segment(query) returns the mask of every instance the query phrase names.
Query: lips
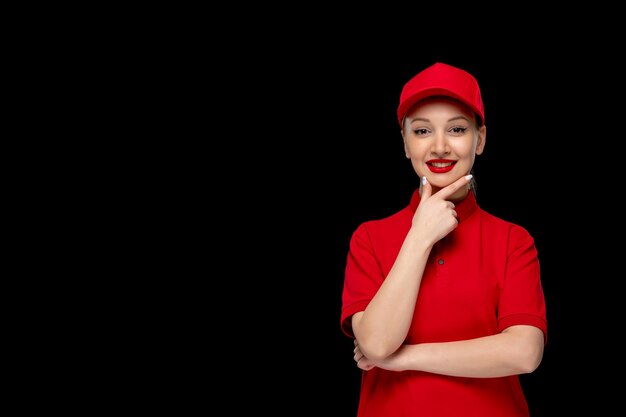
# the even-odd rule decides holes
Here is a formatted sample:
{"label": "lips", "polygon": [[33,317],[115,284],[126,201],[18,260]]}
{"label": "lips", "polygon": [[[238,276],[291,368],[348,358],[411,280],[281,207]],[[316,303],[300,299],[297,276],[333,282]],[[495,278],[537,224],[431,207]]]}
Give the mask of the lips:
{"label": "lips", "polygon": [[430,171],[434,173],[446,173],[452,170],[457,161],[442,159],[434,159],[426,162],[426,164]]}

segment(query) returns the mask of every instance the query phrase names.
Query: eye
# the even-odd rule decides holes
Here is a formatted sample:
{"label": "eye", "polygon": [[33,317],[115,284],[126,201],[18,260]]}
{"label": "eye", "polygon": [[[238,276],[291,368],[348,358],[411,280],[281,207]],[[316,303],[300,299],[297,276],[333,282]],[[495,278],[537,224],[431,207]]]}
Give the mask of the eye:
{"label": "eye", "polygon": [[458,126],[450,129],[451,132],[455,134],[461,135],[465,133],[467,131],[467,127],[464,127]]}
{"label": "eye", "polygon": [[429,130],[425,128],[418,128],[413,130],[414,134],[419,136],[421,135],[425,135],[429,133]]}

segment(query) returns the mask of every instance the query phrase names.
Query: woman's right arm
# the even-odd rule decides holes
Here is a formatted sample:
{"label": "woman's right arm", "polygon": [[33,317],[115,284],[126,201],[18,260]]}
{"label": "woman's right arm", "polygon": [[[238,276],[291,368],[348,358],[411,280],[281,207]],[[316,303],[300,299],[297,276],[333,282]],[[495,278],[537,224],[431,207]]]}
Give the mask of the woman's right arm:
{"label": "woman's right arm", "polygon": [[393,353],[402,345],[409,331],[422,278],[430,252],[435,243],[455,229],[458,224],[453,204],[446,200],[461,187],[466,186],[471,177],[463,177],[432,195],[430,184],[426,183],[422,186],[422,198],[413,218],[411,227],[401,247],[397,257],[389,273],[365,310],[354,314],[352,318],[352,328],[362,353],[373,361],[383,360]]}
{"label": "woman's right arm", "polygon": [[413,227],[407,235],[396,260],[392,268],[379,289],[364,311],[355,313],[352,318],[352,328],[363,354],[375,361],[384,359],[398,349],[406,338],[412,319],[423,272],[432,246],[426,245]]}

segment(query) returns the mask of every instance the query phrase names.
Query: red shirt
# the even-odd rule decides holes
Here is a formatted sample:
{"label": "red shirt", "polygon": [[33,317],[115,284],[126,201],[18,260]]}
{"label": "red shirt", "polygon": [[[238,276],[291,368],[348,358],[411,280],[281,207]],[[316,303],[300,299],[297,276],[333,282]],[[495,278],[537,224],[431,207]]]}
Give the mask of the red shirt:
{"label": "red shirt", "polygon": [[[455,207],[460,222],[457,228],[433,247],[422,280],[411,326],[405,343],[442,342],[470,339],[495,334],[512,325],[532,325],[542,330],[547,339],[546,305],[540,278],[539,262],[534,240],[524,228],[496,217],[484,211],[477,204],[472,192]],[[363,372],[358,417],[438,416],[471,417],[529,417],[529,410],[517,375],[498,378],[479,378],[453,377],[417,371],[394,372],[376,368]],[[408,207],[384,219],[368,221],[360,225],[352,235],[347,261],[342,299],[341,329],[352,338],[351,315],[366,308],[392,267],[409,228],[420,198],[416,189]]]}

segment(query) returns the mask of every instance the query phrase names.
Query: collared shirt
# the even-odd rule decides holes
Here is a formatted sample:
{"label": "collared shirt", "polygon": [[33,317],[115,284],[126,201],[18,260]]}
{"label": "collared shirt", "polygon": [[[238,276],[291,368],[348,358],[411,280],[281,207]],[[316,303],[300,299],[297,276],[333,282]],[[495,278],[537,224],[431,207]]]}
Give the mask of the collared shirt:
{"label": "collared shirt", "polygon": [[[471,193],[454,207],[460,222],[458,227],[437,243],[431,251],[422,279],[411,326],[404,344],[463,340],[496,334],[513,325],[532,325],[542,330],[547,340],[546,306],[541,282],[538,256],[533,238],[523,227],[503,220],[482,210]],[[497,378],[472,378],[447,376],[417,371],[394,372],[376,368],[363,372],[358,417],[435,416],[528,416],[528,407],[517,376]],[[365,309],[390,271],[412,223],[412,219],[420,200],[417,189],[406,208],[388,217],[363,223],[353,232],[348,253],[342,298],[341,327],[345,334],[353,338],[350,316]]]}

